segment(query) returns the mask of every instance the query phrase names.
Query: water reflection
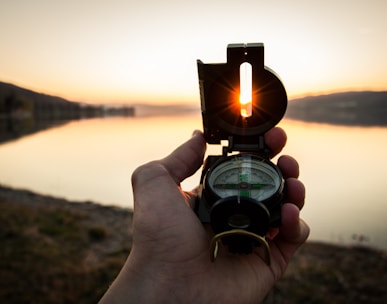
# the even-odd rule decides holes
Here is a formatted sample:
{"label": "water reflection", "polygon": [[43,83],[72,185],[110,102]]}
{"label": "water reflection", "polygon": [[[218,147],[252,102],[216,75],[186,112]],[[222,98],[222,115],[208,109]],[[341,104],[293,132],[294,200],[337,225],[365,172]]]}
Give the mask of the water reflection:
{"label": "water reflection", "polygon": [[[94,119],[71,122],[58,128],[45,130],[16,141],[0,145],[0,183],[75,200],[91,200],[103,203],[124,206],[132,206],[132,196],[130,184],[131,173],[137,166],[151,160],[163,157],[191,135],[193,129],[201,129],[201,119],[198,113],[190,115],[171,117],[143,117],[104,119]],[[312,225],[311,239],[343,243],[363,243],[387,249],[387,226],[385,209],[387,194],[387,163],[383,160],[387,154],[387,128],[372,127],[372,128],[338,126],[298,122],[284,119],[280,124],[288,132],[288,143],[283,153],[293,155],[301,163],[301,178],[307,187],[307,203],[303,211],[303,217]],[[199,172],[182,184],[185,189],[195,188],[200,178]],[[207,154],[216,154],[222,152],[219,146],[208,147]]]}
{"label": "water reflection", "polygon": [[385,214],[387,195],[387,189],[384,184],[387,179],[387,165],[383,160],[387,152],[387,146],[384,140],[387,135],[387,128],[374,127],[370,128],[337,126],[320,124],[314,124],[289,121],[283,125],[289,135],[289,139],[286,151],[297,158],[301,164],[301,179],[305,182],[307,189],[307,204],[304,213],[318,229],[313,229],[313,236],[320,239],[327,239],[340,242],[361,241],[368,241],[376,245],[382,244],[386,249],[387,239],[385,233],[387,227]]}
{"label": "water reflection", "polygon": [[7,117],[6,119],[0,117],[0,144],[11,140],[15,140],[28,135],[50,128],[66,124],[71,120],[37,120],[31,117],[26,116],[22,119],[18,118]]}

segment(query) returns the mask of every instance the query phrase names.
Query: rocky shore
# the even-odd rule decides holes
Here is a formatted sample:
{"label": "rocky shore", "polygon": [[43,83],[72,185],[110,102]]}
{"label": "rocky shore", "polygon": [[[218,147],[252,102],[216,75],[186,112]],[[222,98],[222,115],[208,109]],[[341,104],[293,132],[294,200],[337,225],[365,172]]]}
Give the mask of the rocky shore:
{"label": "rocky shore", "polygon": [[[12,189],[0,186],[0,303],[96,303],[116,276],[131,249],[131,231],[132,211],[112,206],[104,206],[90,202],[70,202],[63,199],[40,195],[28,191]],[[308,242],[298,252],[293,259],[285,276],[266,299],[265,303],[387,303],[387,253],[365,247],[336,246],[324,243]]]}

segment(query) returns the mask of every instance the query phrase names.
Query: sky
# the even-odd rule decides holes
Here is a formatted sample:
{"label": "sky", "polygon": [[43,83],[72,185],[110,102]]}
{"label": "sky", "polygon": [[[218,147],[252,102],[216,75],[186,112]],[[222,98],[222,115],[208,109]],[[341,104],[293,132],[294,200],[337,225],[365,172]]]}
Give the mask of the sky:
{"label": "sky", "polygon": [[75,101],[99,103],[194,103],[199,101],[199,95],[196,60],[200,59],[205,63],[226,63],[226,50],[229,43],[263,42],[265,47],[265,64],[277,73],[285,85],[289,98],[350,90],[387,90],[387,0],[326,0],[322,1],[304,0],[275,0],[271,1],[251,0],[204,0],[188,1],[166,0],[0,0],[0,81],[8,82],[41,92],[60,96]]}

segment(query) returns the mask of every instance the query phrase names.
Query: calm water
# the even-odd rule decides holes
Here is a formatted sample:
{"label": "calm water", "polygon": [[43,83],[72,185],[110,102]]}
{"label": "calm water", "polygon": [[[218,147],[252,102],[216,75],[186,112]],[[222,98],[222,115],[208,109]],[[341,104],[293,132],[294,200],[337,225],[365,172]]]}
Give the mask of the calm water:
{"label": "calm water", "polygon": [[[75,200],[91,200],[105,204],[132,207],[132,197],[130,179],[132,171],[142,163],[165,156],[179,144],[189,137],[194,129],[202,128],[200,114],[182,116],[102,119],[75,121],[62,126],[37,133],[13,142],[0,145],[0,183],[2,184]],[[387,164],[385,160],[387,153],[387,128],[345,127],[284,120],[280,124],[288,133],[288,143],[283,153],[296,157],[301,166],[301,178],[307,187],[307,200],[302,215],[311,226],[311,239],[342,243],[359,243],[387,249],[387,227],[386,214],[387,192]],[[196,186],[199,180],[199,172],[183,183],[183,187],[190,189]],[[215,154],[221,153],[221,147],[208,148],[208,153]]]}

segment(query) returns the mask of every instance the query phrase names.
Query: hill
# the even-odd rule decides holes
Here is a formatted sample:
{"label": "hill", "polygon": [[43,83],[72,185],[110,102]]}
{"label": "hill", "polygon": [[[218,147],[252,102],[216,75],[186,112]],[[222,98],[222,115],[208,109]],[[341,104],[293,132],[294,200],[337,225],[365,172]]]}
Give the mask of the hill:
{"label": "hill", "polygon": [[117,115],[130,116],[134,114],[132,107],[110,107],[99,105],[94,105],[71,101],[65,99],[60,97],[40,93],[13,85],[8,83],[0,82],[0,118],[5,118],[9,117],[23,119],[31,116],[35,119],[42,120],[42,119],[61,120]]}
{"label": "hill", "polygon": [[15,119],[20,118],[18,119],[33,117],[36,119],[76,119],[80,117],[80,113],[81,107],[80,103],[72,102],[62,98],[36,92],[16,86],[11,84],[0,82],[0,117],[2,118],[11,117]]}
{"label": "hill", "polygon": [[134,116],[134,108],[126,106],[124,107],[110,107],[99,105],[94,105],[71,101],[58,97],[36,92],[7,83],[0,82],[0,142],[5,141],[36,132],[54,125],[62,124],[69,120],[98,117],[113,116]]}
{"label": "hill", "polygon": [[364,91],[362,92],[350,92],[330,94],[329,95],[311,96],[292,100],[289,102],[287,111],[285,117],[300,120],[311,122],[317,122],[344,125],[375,126],[387,126],[387,92],[378,92]]}

